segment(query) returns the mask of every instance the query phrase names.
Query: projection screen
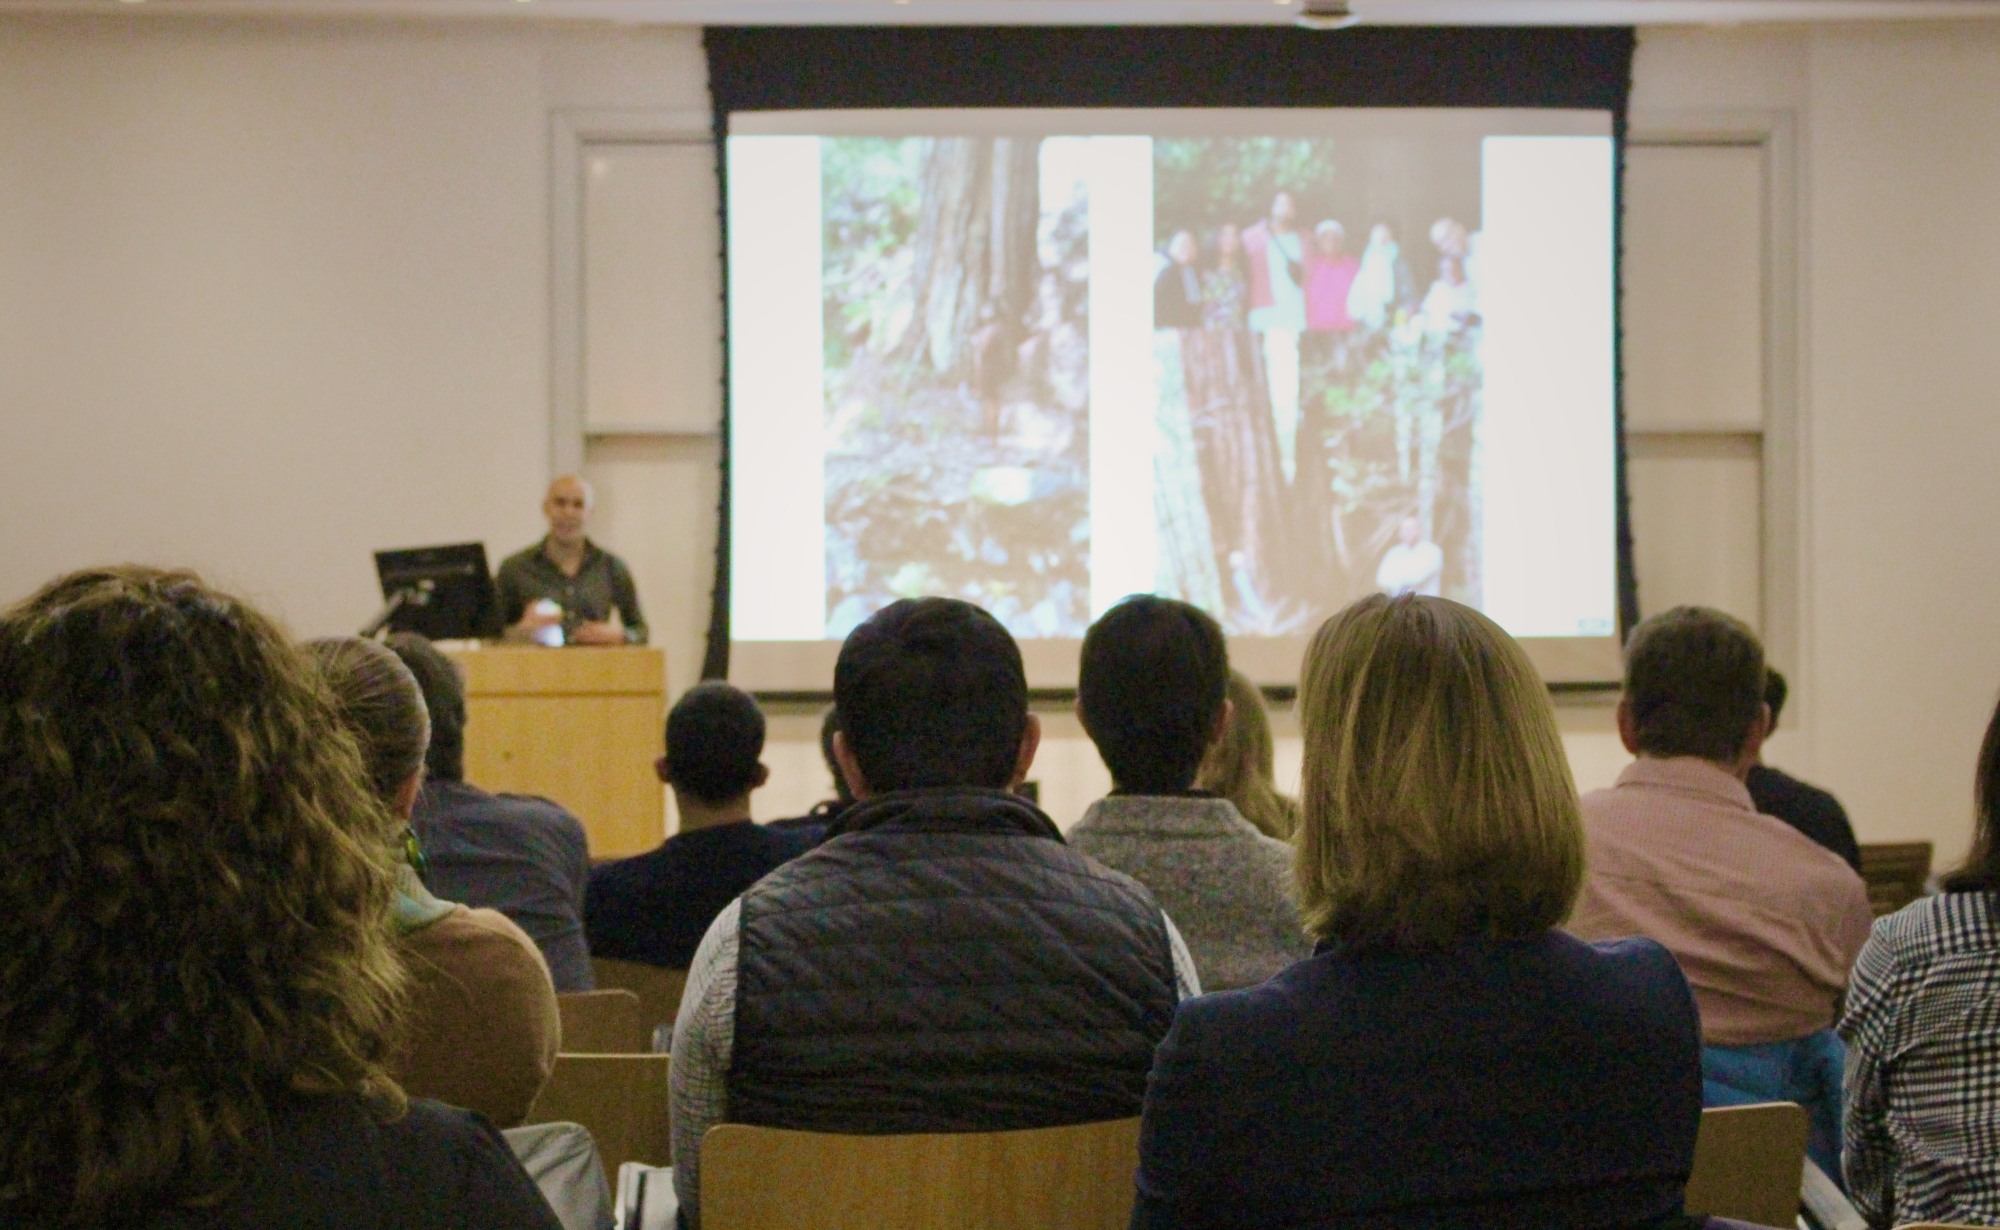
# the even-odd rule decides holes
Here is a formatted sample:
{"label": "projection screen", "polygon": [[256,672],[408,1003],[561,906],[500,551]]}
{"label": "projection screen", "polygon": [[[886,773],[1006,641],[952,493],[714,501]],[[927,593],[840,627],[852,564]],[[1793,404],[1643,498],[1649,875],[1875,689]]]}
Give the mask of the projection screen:
{"label": "projection screen", "polygon": [[1615,461],[1615,145],[1610,111],[1474,109],[900,109],[733,114],[726,139],[730,440],[730,677],[765,692],[824,692],[841,638],[893,599],[939,593],[989,608],[1020,640],[1033,687],[1073,687],[1078,641],[1093,618],[1130,592],[1177,596],[1209,610],[1229,633],[1233,663],[1267,686],[1294,683],[1306,638],[1339,606],[1373,591],[1434,593],[1478,607],[1523,641],[1551,683],[1618,677]]}

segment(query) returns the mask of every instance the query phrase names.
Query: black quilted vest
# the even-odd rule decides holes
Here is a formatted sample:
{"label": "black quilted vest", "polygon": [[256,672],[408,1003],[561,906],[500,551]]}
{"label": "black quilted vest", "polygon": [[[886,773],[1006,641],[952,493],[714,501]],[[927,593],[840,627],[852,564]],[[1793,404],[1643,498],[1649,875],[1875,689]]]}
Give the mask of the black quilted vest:
{"label": "black quilted vest", "polygon": [[729,1119],[743,1123],[848,1134],[1007,1130],[1129,1117],[1139,1114],[1155,1046],[1168,1029],[1177,998],[1170,947],[1159,907],[1145,887],[1071,850],[1048,818],[1023,800],[999,790],[950,789],[897,792],[856,806],[841,817],[822,846],[767,875],[742,896],[733,1060],[728,1077]]}

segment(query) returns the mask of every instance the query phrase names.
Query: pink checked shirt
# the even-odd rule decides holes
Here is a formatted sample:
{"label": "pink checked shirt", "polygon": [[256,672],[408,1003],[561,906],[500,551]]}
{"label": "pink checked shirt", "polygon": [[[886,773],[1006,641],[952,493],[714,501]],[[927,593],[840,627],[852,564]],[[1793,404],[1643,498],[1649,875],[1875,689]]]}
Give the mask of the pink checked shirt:
{"label": "pink checked shirt", "polygon": [[1624,770],[1613,788],[1590,793],[1581,799],[1588,847],[1588,877],[1568,929],[1586,940],[1641,935],[1659,942],[1674,954],[1695,993],[1706,1045],[1740,1046],[1796,1039],[1831,1025],[1837,998],[1873,921],[1864,883],[1843,861],[1778,819],[1757,814],[1746,787],[1727,771],[1701,758],[1641,759]]}

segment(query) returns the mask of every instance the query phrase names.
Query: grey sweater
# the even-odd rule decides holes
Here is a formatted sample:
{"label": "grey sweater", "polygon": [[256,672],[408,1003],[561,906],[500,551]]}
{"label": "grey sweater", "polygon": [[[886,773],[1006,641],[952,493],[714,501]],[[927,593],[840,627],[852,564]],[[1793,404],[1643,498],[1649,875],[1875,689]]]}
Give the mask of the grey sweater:
{"label": "grey sweater", "polygon": [[1094,803],[1067,835],[1073,847],[1109,867],[1128,874],[1150,889],[1184,936],[1205,990],[1254,985],[1311,954],[1312,945],[1302,931],[1291,887],[1292,847],[1259,833],[1228,800],[1213,797],[1114,795]]}

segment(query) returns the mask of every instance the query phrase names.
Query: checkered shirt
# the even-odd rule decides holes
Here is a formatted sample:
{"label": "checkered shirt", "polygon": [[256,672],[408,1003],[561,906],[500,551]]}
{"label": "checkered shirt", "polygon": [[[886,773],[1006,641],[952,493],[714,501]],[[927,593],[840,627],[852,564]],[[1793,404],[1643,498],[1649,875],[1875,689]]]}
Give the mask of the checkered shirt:
{"label": "checkered shirt", "polygon": [[2000,1225],[2000,894],[1965,892],[1928,897],[1876,922],[1853,971],[1847,1005],[1837,1030],[1847,1043],[1843,1166],[1852,1199],[1873,1227],[1929,1222]]}

